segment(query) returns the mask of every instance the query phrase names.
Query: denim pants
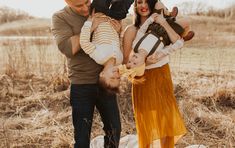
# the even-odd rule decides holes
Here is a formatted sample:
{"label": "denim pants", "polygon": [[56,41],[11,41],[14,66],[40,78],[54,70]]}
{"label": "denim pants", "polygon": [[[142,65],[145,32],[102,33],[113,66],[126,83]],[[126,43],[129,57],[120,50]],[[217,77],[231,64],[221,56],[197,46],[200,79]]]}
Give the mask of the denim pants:
{"label": "denim pants", "polygon": [[116,96],[117,95],[108,93],[104,90],[97,85],[99,84],[72,84],[70,92],[70,101],[72,108],[72,117],[74,129],[74,137],[75,141],[74,148],[89,148],[90,142],[90,137],[93,115],[95,106],[97,108],[100,114],[102,121],[104,125],[103,130],[105,131],[104,142],[104,148],[117,148],[119,144],[121,129],[121,125],[119,111]]}

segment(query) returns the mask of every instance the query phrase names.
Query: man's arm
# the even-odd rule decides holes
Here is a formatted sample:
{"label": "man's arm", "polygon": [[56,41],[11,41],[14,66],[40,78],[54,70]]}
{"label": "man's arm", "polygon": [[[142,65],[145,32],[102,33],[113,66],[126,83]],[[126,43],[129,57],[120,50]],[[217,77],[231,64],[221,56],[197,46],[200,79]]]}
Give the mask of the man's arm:
{"label": "man's arm", "polygon": [[72,29],[67,22],[57,15],[55,13],[52,18],[52,32],[55,39],[58,47],[61,52],[67,57],[71,57],[77,53],[80,49],[81,48],[80,46],[79,35],[74,35]]}
{"label": "man's arm", "polygon": [[72,45],[72,54],[74,55],[81,49],[80,42],[80,33],[79,35],[75,35],[71,37],[70,36],[70,40]]}

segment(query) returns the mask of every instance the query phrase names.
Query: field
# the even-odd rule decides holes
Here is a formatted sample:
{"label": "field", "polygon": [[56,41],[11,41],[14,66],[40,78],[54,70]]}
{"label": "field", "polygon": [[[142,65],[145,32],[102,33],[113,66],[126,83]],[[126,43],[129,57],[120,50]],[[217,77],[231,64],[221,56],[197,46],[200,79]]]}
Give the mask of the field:
{"label": "field", "polygon": [[[58,50],[52,37],[50,31],[50,20],[44,20],[34,19],[26,22],[20,21],[0,25],[0,36],[5,36],[0,38],[0,129],[0,147],[7,148],[15,147],[19,148],[24,147],[72,147],[73,139],[73,130],[71,118],[71,110],[69,102],[69,82],[67,78],[66,59]],[[179,107],[189,132],[177,143],[176,148],[182,148],[194,144],[203,144],[211,148],[229,148],[235,147],[235,49],[235,21],[217,17],[195,16],[190,16],[189,19],[196,34],[193,40],[186,43],[185,47],[175,53],[171,57],[171,68],[175,91]],[[130,83],[122,83],[122,91],[118,96],[122,122],[122,136],[129,134],[136,134],[131,102]],[[103,134],[102,125],[99,115],[96,110],[93,122],[92,134],[92,138],[97,136]],[[126,27],[132,21],[129,19],[124,22]],[[34,36],[35,38],[29,37],[29,35]]]}

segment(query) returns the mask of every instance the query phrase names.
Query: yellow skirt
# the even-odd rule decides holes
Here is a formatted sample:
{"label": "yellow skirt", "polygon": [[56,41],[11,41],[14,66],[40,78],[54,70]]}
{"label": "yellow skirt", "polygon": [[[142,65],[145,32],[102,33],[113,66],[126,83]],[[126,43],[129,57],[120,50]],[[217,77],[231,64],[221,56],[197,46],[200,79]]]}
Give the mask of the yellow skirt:
{"label": "yellow skirt", "polygon": [[139,144],[139,148],[143,148],[158,147],[153,145],[158,145],[163,148],[169,148],[174,147],[174,143],[176,143],[179,138],[186,133],[186,129],[182,118],[179,111],[174,94],[173,87],[170,70],[168,64],[164,65],[164,66],[157,68],[146,70],[144,75],[145,81],[141,84],[133,84],[132,89],[132,98],[135,117],[136,126],[137,130]]}

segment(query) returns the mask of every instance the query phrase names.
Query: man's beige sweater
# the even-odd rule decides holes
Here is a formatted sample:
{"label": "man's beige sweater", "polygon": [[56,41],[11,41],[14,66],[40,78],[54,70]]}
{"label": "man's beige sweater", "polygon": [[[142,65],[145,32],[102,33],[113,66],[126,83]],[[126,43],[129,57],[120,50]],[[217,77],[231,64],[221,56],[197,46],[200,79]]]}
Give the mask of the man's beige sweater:
{"label": "man's beige sweater", "polygon": [[72,84],[93,84],[98,82],[98,80],[99,74],[102,69],[102,66],[97,64],[94,60],[89,57],[81,48],[78,53],[74,55],[72,53],[72,47],[71,43],[70,38],[71,37],[75,35],[79,35],[82,27],[87,18],[79,15],[77,13],[73,12],[71,8],[67,6],[65,8],[53,14],[52,19],[52,32],[54,36],[59,49],[67,58],[67,62],[69,71],[69,77],[71,81]]}

